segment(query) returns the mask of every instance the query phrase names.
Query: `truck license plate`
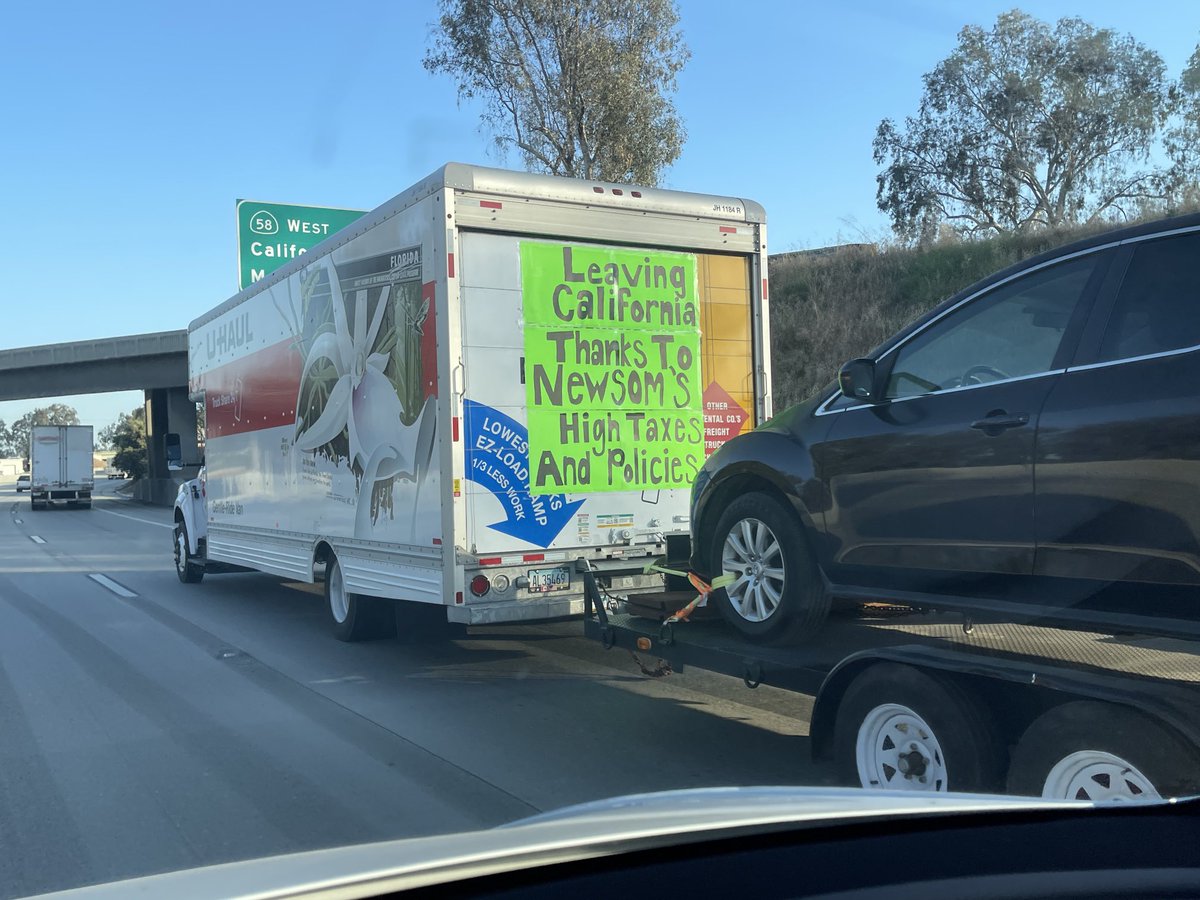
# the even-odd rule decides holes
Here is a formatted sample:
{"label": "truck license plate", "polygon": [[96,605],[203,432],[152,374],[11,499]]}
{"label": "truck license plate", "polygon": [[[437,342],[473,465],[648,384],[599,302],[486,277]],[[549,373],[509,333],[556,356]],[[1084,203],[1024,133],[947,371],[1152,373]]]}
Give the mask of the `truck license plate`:
{"label": "truck license plate", "polygon": [[566,566],[546,569],[534,569],[528,571],[529,591],[535,593],[562,591],[570,590],[570,569]]}

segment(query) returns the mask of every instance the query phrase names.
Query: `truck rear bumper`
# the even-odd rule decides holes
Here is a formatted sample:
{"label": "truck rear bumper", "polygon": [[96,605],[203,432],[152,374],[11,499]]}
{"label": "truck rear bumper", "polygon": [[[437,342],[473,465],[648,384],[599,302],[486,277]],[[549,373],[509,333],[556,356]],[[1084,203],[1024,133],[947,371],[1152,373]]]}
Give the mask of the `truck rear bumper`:
{"label": "truck rear bumper", "polygon": [[[542,620],[583,615],[584,609],[584,583],[580,572],[574,571],[571,591],[531,596],[524,590],[519,598],[469,602],[463,605],[448,606],[448,621],[473,625]],[[631,566],[627,563],[611,564],[604,569],[593,569],[615,593],[622,595],[629,592],[659,593],[664,588],[662,576],[654,573],[645,574],[640,570],[644,562],[639,560],[637,565]],[[482,570],[490,573],[496,570]]]}
{"label": "truck rear bumper", "polygon": [[483,604],[475,604],[448,607],[447,617],[450,622],[471,625],[481,625],[543,620],[582,615],[585,603],[581,597],[562,597]]}
{"label": "truck rear bumper", "polygon": [[50,489],[41,491],[31,491],[31,499],[40,501],[53,500],[66,500],[71,501],[91,499],[91,492],[87,490],[59,489]]}

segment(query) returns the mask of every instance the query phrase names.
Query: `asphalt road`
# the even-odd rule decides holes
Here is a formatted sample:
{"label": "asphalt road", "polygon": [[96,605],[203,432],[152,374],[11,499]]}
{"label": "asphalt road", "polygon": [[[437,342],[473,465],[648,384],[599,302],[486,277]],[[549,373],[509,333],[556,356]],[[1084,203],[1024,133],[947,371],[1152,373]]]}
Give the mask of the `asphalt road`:
{"label": "asphalt road", "polygon": [[92,510],[30,511],[27,495],[0,484],[0,896],[12,897],[194,866],[322,847],[494,826],[536,812],[625,793],[714,785],[829,783],[829,774],[809,763],[807,726],[810,698],[764,688],[750,692],[737,680],[692,670],[656,680],[643,676],[629,656],[583,640],[579,623],[489,627],[448,645],[408,646],[392,641],[346,645],[330,636],[323,599],[310,588],[255,574],[210,576],[200,585],[179,584],[171,561],[170,512],[120,499],[114,482],[101,485]]}

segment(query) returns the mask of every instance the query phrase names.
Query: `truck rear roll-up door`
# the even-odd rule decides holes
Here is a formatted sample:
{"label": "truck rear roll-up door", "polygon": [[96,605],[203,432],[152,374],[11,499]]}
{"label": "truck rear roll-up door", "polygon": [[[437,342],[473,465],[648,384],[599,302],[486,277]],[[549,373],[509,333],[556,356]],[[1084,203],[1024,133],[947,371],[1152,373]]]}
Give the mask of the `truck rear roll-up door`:
{"label": "truck rear roll-up door", "polygon": [[609,206],[593,207],[549,203],[545,201],[504,199],[459,192],[455,199],[455,214],[459,227],[533,235],[553,233],[556,238],[586,240],[623,245],[639,245],[753,255],[758,252],[758,229],[751,223],[736,220],[704,219],[648,213],[633,207],[627,210]]}

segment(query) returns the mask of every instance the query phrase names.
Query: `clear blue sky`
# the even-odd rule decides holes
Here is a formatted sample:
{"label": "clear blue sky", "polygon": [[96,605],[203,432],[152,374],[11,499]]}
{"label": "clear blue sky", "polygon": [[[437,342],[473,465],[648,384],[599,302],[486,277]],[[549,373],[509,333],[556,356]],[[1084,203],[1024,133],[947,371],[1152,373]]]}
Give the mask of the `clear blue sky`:
{"label": "clear blue sky", "polygon": [[[500,165],[473,106],[457,104],[452,82],[426,73],[420,63],[437,9],[435,0],[322,3],[218,0],[189,4],[138,2],[12,3],[4,11],[5,48],[0,57],[0,258],[4,273],[0,348],[180,328],[236,291],[234,205],[236,198],[372,209],[448,160]],[[1015,4],[988,0],[811,3],[803,0],[680,0],[683,32],[693,54],[676,99],[690,136],[664,186],[753,198],[767,206],[772,252],[879,237],[887,224],[876,208],[871,142],[878,121],[915,112],[923,75],[952,50],[958,30],[970,22],[987,26]],[[1020,7],[1048,21],[1072,14],[1131,35],[1161,54],[1175,76],[1200,41],[1200,3],[1031,0]],[[97,428],[142,402],[138,393],[66,398]],[[9,421],[56,398],[0,403],[0,418]]]}

